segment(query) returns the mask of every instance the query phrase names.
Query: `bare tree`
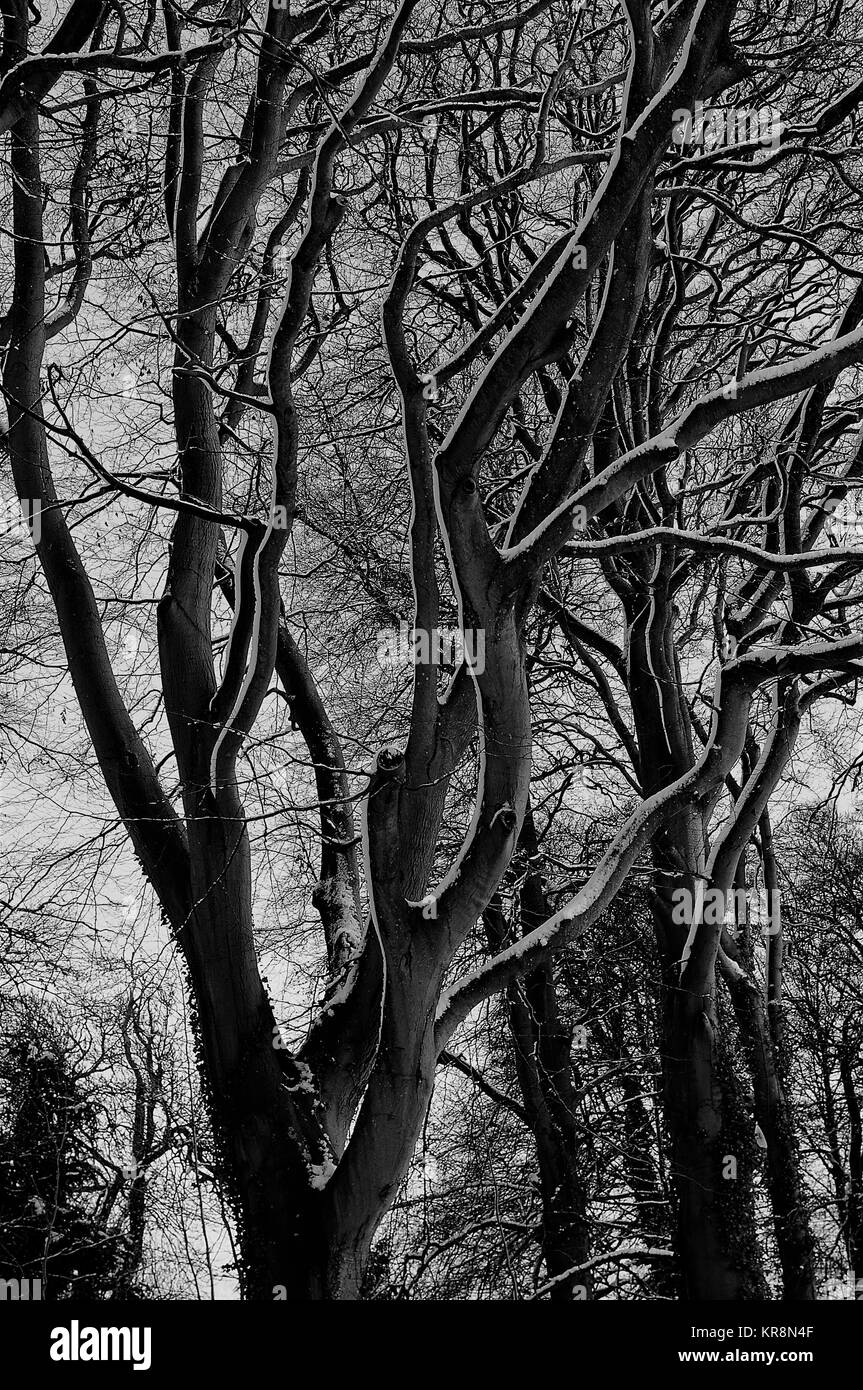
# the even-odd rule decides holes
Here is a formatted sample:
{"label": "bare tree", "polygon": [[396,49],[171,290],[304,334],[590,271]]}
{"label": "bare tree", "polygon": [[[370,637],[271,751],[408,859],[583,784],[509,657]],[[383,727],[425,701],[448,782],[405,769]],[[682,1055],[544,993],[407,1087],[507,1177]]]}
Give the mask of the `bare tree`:
{"label": "bare tree", "polygon": [[[772,1038],[747,959],[700,908],[675,922],[674,893],[728,892],[775,793],[806,712],[857,678],[863,638],[854,620],[861,552],[825,541],[825,518],[859,476],[857,370],[863,351],[845,139],[863,93],[849,58],[826,60],[854,26],[854,8],[838,5],[790,44],[787,18],[727,0],[683,0],[675,6],[537,3],[465,24],[458,4],[332,2],[256,13],[231,1],[194,10],[75,6],[46,45],[22,0],[5,0],[2,108],[9,121],[12,243],[3,381],[9,459],[19,498],[39,507],[38,553],[81,711],[108,792],[186,965],[222,1178],[235,1208],[246,1297],[357,1298],[374,1236],[406,1173],[429,1107],[439,1059],[474,1008],[525,977],[537,988],[556,953],[601,919],[641,856],[651,854],[664,988],[665,1108],[679,1211],[677,1240],[687,1296],[746,1300],[766,1292],[753,1223],[753,1141],[718,1025],[717,978],[727,981],[752,1058]],[[366,488],[383,525],[389,498],[408,496],[408,617],[428,635],[454,610],[462,633],[482,634],[482,659],[462,662],[444,688],[434,647],[422,652],[371,775],[359,779],[346,755],[352,714],[316,675],[284,581],[318,527],[314,469],[329,453],[332,429],[351,450],[344,491]],[[524,831],[532,784],[554,741],[535,738],[536,685],[527,649],[549,604],[605,708],[635,798],[572,893],[517,940],[486,950],[482,931]],[[262,754],[285,704],[314,774],[320,869],[314,898],[329,962],[326,992],[305,1037],[286,1047],[258,963],[254,797],[274,815]],[[69,514],[105,495],[146,530],[147,578],[115,576],[120,608],[143,592],[156,624],[139,659],[159,654],[144,690],[118,669],[117,634],[101,596],[106,564]],[[84,426],[99,356],[85,343],[95,269],[114,259],[120,237],[135,274],[109,278],[118,334],[137,370],[138,405],[118,446],[106,418]],[[769,152],[759,138],[704,153],[691,131],[704,102],[729,112],[780,98],[797,105]],[[779,1145],[769,1181],[789,1297],[811,1297],[806,1231],[789,1218],[798,1196]],[[704,657],[702,719],[683,673],[677,603],[685,593],[694,619],[709,602],[721,649]],[[768,1146],[786,1130],[779,1071],[752,1066]],[[105,190],[122,165],[114,131],[118,92],[139,123],[125,145],[134,178],[119,200]],[[584,622],[577,604],[598,586],[604,613],[623,617],[623,641]],[[472,814],[450,855],[458,789],[475,761]],[[379,325],[362,307],[389,254]],[[316,577],[325,608],[339,610],[339,569]],[[578,692],[560,705],[562,735],[580,715]],[[366,565],[366,587],[385,608],[388,585]],[[735,1202],[722,1173],[729,1154],[739,1165]],[[339,565],[361,561],[344,526]],[[588,1255],[579,1232],[562,1257]],[[291,914],[276,925],[290,945]]]}

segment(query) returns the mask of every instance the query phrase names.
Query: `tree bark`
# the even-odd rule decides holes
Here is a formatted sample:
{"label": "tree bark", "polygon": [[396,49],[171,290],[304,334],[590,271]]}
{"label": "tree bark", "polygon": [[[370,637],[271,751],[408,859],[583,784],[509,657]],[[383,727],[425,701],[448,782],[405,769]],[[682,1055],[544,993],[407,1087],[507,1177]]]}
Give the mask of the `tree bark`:
{"label": "tree bark", "polygon": [[[581,1164],[581,1131],[577,1118],[578,1098],[571,1057],[572,1033],[561,1017],[552,969],[547,966],[508,986],[506,1000],[517,1074],[525,1112],[535,1141],[542,1207],[541,1247],[549,1281],[555,1280],[549,1292],[551,1302],[570,1302],[579,1286],[589,1299],[593,1282],[589,1271],[566,1277],[569,1271],[587,1262],[590,1252],[586,1183]],[[538,843],[532,812],[528,807],[520,836],[517,864],[524,877],[519,895],[521,932],[524,936],[551,915],[542,882]],[[491,949],[498,950],[504,944],[507,930],[501,913],[492,908],[484,915]]]}
{"label": "tree bark", "polygon": [[[671,1172],[676,1194],[677,1240],[684,1296],[691,1300],[743,1301],[767,1296],[756,1230],[752,1189],[754,1146],[750,1123],[747,1134],[742,1089],[722,1034],[717,1008],[715,963],[705,962],[694,990],[682,973],[689,929],[674,920],[674,889],[684,889],[692,903],[705,870],[705,832],[701,809],[687,805],[654,839],[655,890],[653,911],[662,976],[661,1040],[664,1114],[670,1137]],[[638,741],[641,785],[645,796],[668,784],[694,763],[692,739],[673,643],[669,556],[664,556],[646,576],[648,581],[629,605],[628,683]]]}

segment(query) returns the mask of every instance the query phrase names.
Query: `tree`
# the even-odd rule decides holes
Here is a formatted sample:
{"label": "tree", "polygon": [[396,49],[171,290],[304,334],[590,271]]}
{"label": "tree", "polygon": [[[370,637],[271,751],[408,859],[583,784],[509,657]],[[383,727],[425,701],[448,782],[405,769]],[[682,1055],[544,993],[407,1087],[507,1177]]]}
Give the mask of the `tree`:
{"label": "tree", "polygon": [[783,836],[790,887],[789,914],[794,920],[787,971],[794,1007],[791,1023],[803,1135],[816,1163],[826,1171],[832,1218],[824,1239],[833,1279],[843,1283],[850,1277],[853,1297],[860,1296],[857,1284],[863,1264],[861,1237],[861,1199],[863,1195],[863,1131],[861,1127],[860,1043],[863,1014],[857,969],[860,958],[860,916],[856,890],[860,869],[859,835],[830,807],[798,813]]}
{"label": "tree", "polygon": [[[698,883],[727,894],[758,828],[768,876],[765,817],[809,710],[844,693],[859,675],[859,551],[824,538],[826,519],[857,482],[862,297],[851,265],[860,235],[845,205],[855,156],[845,141],[863,93],[852,66],[853,6],[765,16],[757,2],[686,0],[675,6],[540,3],[465,19],[459,4],[314,2],[299,11],[225,6],[101,9],[75,4],[52,38],[38,33],[22,0],[5,0],[1,109],[9,123],[12,245],[3,380],[10,466],[19,497],[40,516],[36,550],[82,715],[105,785],[186,966],[222,1178],[236,1212],[243,1290],[252,1299],[358,1297],[374,1236],[407,1171],[430,1104],[438,1061],[472,1010],[501,991],[544,990],[553,957],[602,918],[643,854],[650,853],[663,990],[664,1095],[679,1216],[676,1240],[687,1297],[747,1300],[766,1293],[753,1204],[754,1134],[717,1000],[720,977],[733,997],[770,1153],[769,1184],[788,1297],[812,1297],[810,1267],[780,1069],[756,1057],[772,1040],[746,955],[701,907]],[[331,614],[340,608],[339,566],[360,567],[380,613],[400,588],[416,629],[431,635],[454,610],[460,632],[483,637],[444,686],[434,643],[420,651],[409,690],[367,722],[395,727],[368,777],[357,779],[343,750],[353,735],[332,684],[316,679],[303,630],[282,580],[325,525],[339,481],[349,496],[318,591]],[[279,704],[303,739],[319,808],[317,908],[329,974],[317,1017],[286,1047],[258,963],[256,818],[280,814],[268,748],[280,739]],[[554,761],[584,713],[580,680],[605,708],[612,764],[635,795],[582,879],[552,911],[533,883],[521,914],[527,932],[508,944],[493,927],[496,896],[529,827],[534,781],[565,782],[570,750]],[[782,130],[709,149],[697,116],[706,101],[725,114],[770,99],[787,108]],[[378,568],[344,523],[364,488],[380,528],[390,500],[409,505],[406,571],[384,539]],[[581,665],[573,690],[563,679],[555,725],[538,730],[543,622],[550,612]],[[101,357],[84,330],[112,320],[127,359],[115,378],[134,403],[120,426],[97,406]],[[103,496],[143,535],[117,566],[74,512]],[[706,711],[690,698],[683,657],[708,604],[719,650],[702,651]],[[130,672],[118,660],[122,615],[140,599],[154,614]],[[578,608],[594,602],[624,640],[586,624]],[[379,322],[362,309],[390,259]],[[729,1155],[738,1163],[734,1203],[722,1173]],[[684,922],[672,915],[678,892],[694,906]],[[587,1253],[580,1229],[560,1261]],[[108,274],[122,252],[132,270]]]}
{"label": "tree", "polygon": [[8,1020],[14,1025],[4,1038],[0,1100],[0,1268],[3,1277],[40,1281],[43,1298],[100,1297],[112,1284],[118,1259],[117,1232],[111,1232],[94,1207],[93,1194],[99,1184],[90,1148],[95,1128],[94,1105],[71,1068],[51,1020],[37,1015]]}

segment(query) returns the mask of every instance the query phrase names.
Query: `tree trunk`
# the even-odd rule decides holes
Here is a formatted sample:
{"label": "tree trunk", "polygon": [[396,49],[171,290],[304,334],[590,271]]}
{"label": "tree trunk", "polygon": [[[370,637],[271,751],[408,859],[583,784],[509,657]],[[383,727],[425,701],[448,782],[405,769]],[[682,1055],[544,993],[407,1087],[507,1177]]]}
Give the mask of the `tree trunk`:
{"label": "tree trunk", "polygon": [[746,974],[728,971],[724,973],[753,1080],[755,1116],[766,1141],[765,1172],[773,1216],[773,1226],[783,1277],[783,1297],[785,1301],[812,1300],[816,1297],[812,1238],[809,1226],[806,1197],[800,1177],[800,1158],[795,1130],[781,1070],[781,1061],[774,1048],[762,998],[755,984]]}
{"label": "tree trunk", "polygon": [[[692,903],[705,871],[704,809],[690,805],[682,809],[654,838],[654,917],[662,974],[662,1042],[664,1114],[670,1137],[671,1169],[677,1200],[677,1243],[685,1298],[736,1301],[764,1298],[767,1293],[756,1232],[752,1187],[754,1150],[751,1120],[747,1123],[741,1085],[722,1035],[717,1010],[715,964],[705,956],[696,993],[682,973],[689,942],[689,926],[674,913],[674,889],[684,889]],[[645,588],[629,606],[628,681],[640,756],[640,781],[645,797],[668,785],[694,765],[695,757],[673,638],[673,607],[670,596],[671,560],[666,554],[651,571],[649,559],[644,562]]]}
{"label": "tree trunk", "polygon": [[663,1035],[664,1093],[665,1115],[671,1138],[671,1162],[677,1197],[677,1237],[682,1267],[684,1298],[692,1300],[748,1301],[768,1297],[756,1233],[752,1185],[754,1147],[751,1120],[720,1029],[714,994],[698,997],[678,987],[679,958],[665,958]]}
{"label": "tree trunk", "polygon": [[839,1067],[849,1120],[849,1143],[848,1180],[846,1190],[846,1245],[850,1267],[856,1281],[863,1280],[863,1123],[859,1098],[855,1083],[854,1069],[859,1056],[859,1041],[853,1036],[852,1018],[845,1018],[838,1056]]}
{"label": "tree trunk", "polygon": [[[535,1142],[542,1208],[542,1253],[549,1281],[556,1280],[549,1292],[550,1301],[570,1302],[574,1296],[590,1298],[591,1281],[589,1272],[567,1274],[587,1262],[590,1252],[586,1186],[580,1164],[580,1129],[575,1115],[578,1101],[571,1060],[572,1033],[560,1017],[552,970],[544,968],[509,986],[506,995],[509,1023],[514,1045],[516,1070],[527,1120]],[[521,935],[527,934],[549,915],[538,866],[536,835],[530,808],[524,820],[519,846],[526,860],[525,877],[520,896]],[[505,943],[506,925],[499,910],[492,908],[484,915],[491,949],[498,950]]]}
{"label": "tree trunk", "polygon": [[[623,1157],[628,1184],[636,1204],[636,1226],[647,1248],[658,1243],[663,1247],[672,1246],[674,1239],[667,1184],[663,1180],[662,1151],[655,1156],[653,1151],[658,1139],[651,1113],[643,1095],[644,1083],[637,1064],[633,1062],[632,1069],[624,1069],[616,1079],[625,1099],[622,1109],[626,1148]],[[606,1016],[603,1027],[592,1025],[592,1035],[601,1038],[607,1061],[623,1060],[628,1054],[621,1014],[616,1010]],[[662,1298],[678,1299],[680,1290],[679,1272],[675,1261],[657,1261],[648,1273],[644,1282]],[[655,1048],[655,1037],[645,1039],[644,1052]]]}

